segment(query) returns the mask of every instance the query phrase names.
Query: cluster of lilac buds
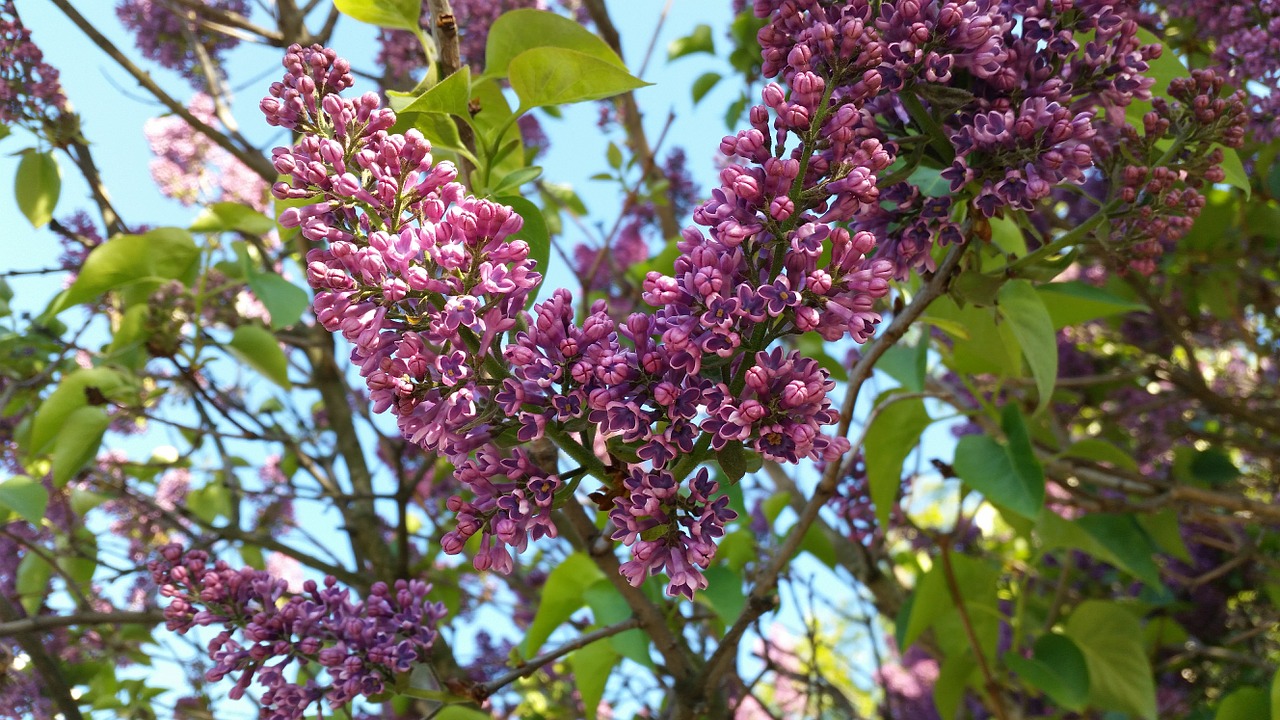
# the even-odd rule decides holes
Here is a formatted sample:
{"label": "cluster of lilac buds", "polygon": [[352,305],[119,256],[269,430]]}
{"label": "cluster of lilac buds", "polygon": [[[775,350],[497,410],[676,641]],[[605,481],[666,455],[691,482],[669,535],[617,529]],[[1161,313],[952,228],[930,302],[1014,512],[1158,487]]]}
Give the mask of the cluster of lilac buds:
{"label": "cluster of lilac buds", "polygon": [[1182,21],[1183,36],[1203,47],[1210,47],[1218,69],[1235,87],[1246,91],[1245,103],[1251,114],[1250,128],[1254,139],[1260,143],[1268,143],[1280,136],[1280,94],[1275,90],[1280,84],[1280,0],[1165,0],[1159,3],[1171,17]]}
{"label": "cluster of lilac buds", "polygon": [[243,16],[249,14],[248,0],[204,0],[204,11],[164,0],[121,0],[116,7],[116,15],[135,38],[135,44],[145,58],[184,76],[196,85],[207,85],[206,66],[200,55],[205,55],[208,68],[218,68],[221,64],[221,55],[239,44],[239,39],[233,35],[208,28],[201,20],[218,20],[218,15],[229,13]]}
{"label": "cluster of lilac buds", "polygon": [[1226,177],[1222,167],[1223,151],[1216,143],[1231,148],[1241,148],[1249,118],[1245,104],[1245,95],[1240,90],[1224,97],[1225,79],[1212,70],[1197,70],[1189,77],[1170,82],[1169,98],[1155,98],[1153,110],[1144,115],[1142,133],[1128,125],[1122,135],[1129,146],[1146,151],[1138,156],[1157,158],[1150,166],[1131,164],[1122,166],[1115,179],[1120,198],[1130,210],[1113,226],[1109,251],[1121,257],[1130,269],[1145,274],[1153,273],[1158,258],[1166,248],[1187,233],[1207,201],[1200,191],[1206,183],[1222,182]]}
{"label": "cluster of lilac buds", "polygon": [[[231,568],[224,560],[213,561],[207,553],[171,544],[160,548],[159,557],[148,565],[162,596],[171,599],[164,611],[168,630],[185,633],[194,627],[221,626],[222,630],[209,642],[208,649],[215,666],[205,674],[211,683],[237,674],[230,698],[240,699],[254,681],[265,690],[261,695],[262,717],[272,720],[299,720],[318,701],[336,709],[356,699],[384,693],[398,674],[405,673],[425,658],[436,637],[435,623],[446,614],[442,605],[426,600],[431,586],[419,581],[398,580],[393,588],[377,582],[363,601],[352,601],[349,590],[337,588],[335,578],[327,577],[322,586],[309,579],[300,594],[287,597],[288,582],[262,571]],[[319,664],[329,676],[327,686],[314,677],[299,685],[287,680],[284,673],[292,662]]]}

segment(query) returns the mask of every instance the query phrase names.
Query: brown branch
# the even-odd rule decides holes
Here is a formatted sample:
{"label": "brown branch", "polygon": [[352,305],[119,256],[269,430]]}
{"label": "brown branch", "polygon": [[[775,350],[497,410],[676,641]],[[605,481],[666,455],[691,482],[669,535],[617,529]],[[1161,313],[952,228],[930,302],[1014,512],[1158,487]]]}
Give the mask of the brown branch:
{"label": "brown branch", "polygon": [[[44,690],[56,704],[66,720],[83,720],[78,704],[57,663],[47,652],[40,634],[34,631],[22,631],[13,634],[19,641],[45,685]],[[0,619],[6,624],[22,621],[27,616],[22,607],[14,604],[4,595],[0,593]]]}
{"label": "brown branch", "polygon": [[75,626],[112,625],[137,624],[144,625],[155,625],[165,621],[163,613],[158,610],[135,612],[86,612],[69,614],[29,616],[25,618],[6,622],[0,622],[0,637],[15,636],[25,633],[40,632],[51,629]]}
{"label": "brown branch", "polygon": [[998,720],[1006,720],[1008,715],[1002,699],[1002,693],[979,642],[967,609],[964,596],[957,581],[951,559],[951,550],[950,545],[952,538],[948,536],[943,539],[940,545],[941,562],[946,586],[958,613],[966,636],[984,678],[984,687],[992,705],[991,709]]}
{"label": "brown branch", "polygon": [[516,668],[493,680],[477,686],[474,692],[476,699],[481,701],[490,696],[496,691],[517,680],[537,672],[541,668],[563,656],[600,640],[605,639],[640,626],[640,621],[633,617],[620,622],[582,635],[548,652],[538,656],[522,664]]}
{"label": "brown branch", "polygon": [[[666,177],[656,163],[655,154],[648,141],[643,124],[643,119],[633,93],[629,91],[616,97],[615,103],[622,115],[622,123],[633,152],[640,161],[642,173],[651,186]],[[621,37],[607,10],[604,0],[585,0],[585,5],[602,38],[622,58]],[[654,203],[664,240],[679,236],[680,226],[671,204]]]}
{"label": "brown branch", "polygon": [[229,137],[195,117],[188,109],[169,95],[153,81],[148,73],[142,70],[117,48],[66,0],[50,0],[103,51],[114,60],[144,88],[172,112],[180,117],[192,127],[238,159],[269,183],[275,183],[277,176],[275,170],[263,155],[245,150],[233,143]]}
{"label": "brown branch", "polygon": [[[249,32],[273,45],[281,47],[285,46],[283,34],[257,25],[241,14],[215,6],[202,0],[170,0],[191,11],[190,19],[195,20],[204,27],[231,35],[218,25]],[[236,37],[244,37],[235,33]]]}
{"label": "brown branch", "polygon": [[[449,0],[427,0],[431,21],[431,30],[438,49],[439,76],[442,81],[461,69],[464,65],[461,58],[457,23]],[[471,126],[460,118],[452,117],[453,121],[459,134],[459,138],[463,146],[473,154],[477,153],[475,135]],[[460,155],[455,159],[464,184],[468,184],[473,167],[465,157]]]}
{"label": "brown branch", "polygon": [[129,229],[120,218],[114,207],[89,148],[85,143],[77,140],[70,143],[64,150],[77,166],[89,187],[102,219],[107,237],[128,233]]}
{"label": "brown branch", "polygon": [[613,543],[605,539],[580,504],[572,500],[560,511],[568,522],[557,525],[568,525],[566,535],[576,549],[586,551],[630,606],[641,626],[650,637],[676,682],[678,691],[693,678],[693,658],[688,655],[688,649],[676,634],[669,628],[663,610],[648,599],[640,588],[634,587],[620,574],[620,564],[613,552]]}
{"label": "brown branch", "polygon": [[[897,616],[905,597],[903,589],[894,576],[881,572],[872,550],[858,543],[851,542],[820,516],[813,523],[830,542],[834,550],[836,561],[871,592],[876,608],[883,616],[891,618]],[[764,468],[778,490],[788,494],[790,506],[798,514],[804,511],[805,499],[792,479],[779,464],[773,461],[765,461]]]}

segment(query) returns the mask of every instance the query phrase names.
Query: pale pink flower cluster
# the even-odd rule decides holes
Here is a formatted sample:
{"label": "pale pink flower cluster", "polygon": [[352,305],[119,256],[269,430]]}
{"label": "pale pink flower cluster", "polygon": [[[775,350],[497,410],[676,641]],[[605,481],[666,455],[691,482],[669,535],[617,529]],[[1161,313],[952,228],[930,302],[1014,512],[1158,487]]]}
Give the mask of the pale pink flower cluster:
{"label": "pale pink flower cluster", "polygon": [[[143,130],[154,157],[149,166],[152,177],[163,194],[187,205],[203,202],[229,201],[246,205],[258,211],[266,211],[269,185],[249,167],[176,115],[167,115],[147,120]],[[192,99],[188,109],[194,117],[213,127],[219,126],[212,97],[199,92]]]}

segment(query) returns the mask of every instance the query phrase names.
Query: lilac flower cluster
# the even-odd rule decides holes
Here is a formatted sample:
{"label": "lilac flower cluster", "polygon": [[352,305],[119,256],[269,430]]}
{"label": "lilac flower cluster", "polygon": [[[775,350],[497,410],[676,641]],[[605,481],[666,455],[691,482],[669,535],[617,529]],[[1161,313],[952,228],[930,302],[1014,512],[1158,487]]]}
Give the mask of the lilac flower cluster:
{"label": "lilac flower cluster", "polygon": [[[312,241],[328,243],[308,255],[308,280],[319,290],[314,307],[321,324],[349,340],[377,411],[392,409],[406,438],[451,459],[476,502],[450,501],[460,520],[444,545],[457,552],[473,533],[483,534],[477,567],[510,570],[510,551],[556,530],[547,518],[562,480],[517,448],[504,453],[490,443],[506,432],[524,444],[549,436],[586,465],[592,451],[628,476],[616,500],[617,539],[635,547],[627,576],[634,582],[665,567],[671,592],[693,595],[731,511],[710,497],[716,484],[694,479],[689,499],[674,504],[676,458],[745,446],[772,460],[835,459],[848,448],[848,440],[826,438],[821,429],[837,421],[828,396],[835,385],[815,361],[768,346],[786,335],[814,331],[830,341],[849,335],[865,342],[880,319],[873,303],[887,293],[892,263],[867,258],[876,241],[869,232],[851,233],[836,224],[877,201],[876,175],[893,161],[878,139],[852,137],[857,113],[828,114],[817,75],[798,83],[809,92],[786,101],[782,86],[771,85],[752,114],[753,128],[723,141],[721,151],[748,164],[725,167],[721,186],[693,216],[711,235],[692,227],[684,231],[673,277],[650,272],[643,285],[645,301],[659,310],[615,321],[600,302],[579,326],[567,291],[542,302],[500,355],[494,341],[518,325],[527,295],[538,280],[524,242],[510,239],[522,222],[510,209],[464,195],[450,164],[431,165],[429,146],[418,134],[386,135],[395,117],[370,95],[351,101],[336,94],[352,84],[346,65],[329,50],[292,48],[285,58],[286,76],[261,104],[271,124],[309,133],[292,149],[274,151],[276,169],[294,180],[274,188],[277,198],[321,198],[281,217]],[[771,156],[770,107],[780,148],[792,133],[806,142],[787,159]],[[833,144],[820,150],[811,135],[819,127]],[[363,170],[363,181],[348,168],[353,163]]]}
{"label": "lilac flower cluster", "polygon": [[[207,647],[215,664],[205,677],[212,683],[231,675],[239,675],[229,697],[239,699],[254,681],[265,689],[261,697],[264,718],[272,720],[299,720],[314,703],[325,701],[332,708],[384,692],[397,674],[408,672],[425,657],[436,637],[435,623],[446,614],[442,605],[426,600],[430,586],[420,581],[397,580],[394,589],[377,582],[363,601],[352,601],[349,590],[337,588],[335,578],[327,577],[322,586],[308,579],[300,594],[287,597],[287,581],[246,567],[238,570],[200,550],[185,551],[179,544],[164,545],[148,567],[162,597],[171,598],[164,610],[167,629],[184,634],[194,627],[223,626]],[[293,663],[318,663],[328,675],[328,686],[313,677],[301,685],[286,680],[284,672]]]}
{"label": "lilac flower cluster", "polygon": [[1274,89],[1280,86],[1280,0],[1165,0],[1159,3],[1171,17],[1183,21],[1180,25],[1190,37],[1212,48],[1212,57],[1218,68],[1235,87],[1248,91],[1251,85],[1266,92],[1249,92],[1246,99],[1251,115],[1250,128],[1254,139],[1260,143],[1266,143],[1280,136],[1280,94]]}
{"label": "lilac flower cluster", "polygon": [[[794,115],[802,129],[823,91],[839,109],[823,132],[840,134],[829,142],[833,148],[878,139],[894,169],[880,177],[880,203],[866,203],[849,216],[851,231],[866,230],[879,238],[877,256],[894,262],[894,276],[904,280],[913,269],[933,270],[932,244],[958,242],[966,236],[960,224],[969,209],[990,218],[1007,208],[1029,210],[1050,196],[1055,185],[1083,183],[1101,149],[1119,134],[1109,123],[1132,99],[1150,99],[1151,80],[1142,76],[1160,46],[1143,46],[1137,38],[1137,24],[1101,0],[1064,2],[967,0],[828,3],[821,0],[757,0],[755,14],[770,21],[759,33],[765,77],[781,77],[793,89],[778,110]],[[828,160],[809,166],[810,175],[841,167]],[[924,184],[939,171],[951,193]]]}
{"label": "lilac flower cluster", "polygon": [[[262,212],[267,207],[267,185],[257,174],[240,160],[216,145],[179,116],[169,115],[147,120],[143,131],[154,157],[149,166],[152,177],[163,194],[187,206],[199,202],[226,201],[240,203]],[[202,92],[192,98],[188,109],[196,118],[215,128],[219,123],[212,98]]]}
{"label": "lilac flower cluster", "polygon": [[[116,7],[116,15],[128,31],[134,35],[136,46],[145,58],[182,75],[195,85],[200,86],[208,83],[196,44],[206,53],[212,67],[216,68],[221,65],[223,53],[239,44],[239,38],[209,28],[201,20],[217,20],[207,10],[203,13],[185,6],[179,8],[163,0],[120,0]],[[247,0],[205,0],[204,4],[209,10],[246,15],[250,12]]]}
{"label": "lilac flower cluster", "polygon": [[56,120],[64,111],[67,101],[60,84],[58,71],[43,60],[43,53],[31,39],[30,32],[23,23],[12,0],[3,0],[0,4],[0,124],[7,125],[31,124],[38,127]]}
{"label": "lilac flower cluster", "polygon": [[1225,78],[1212,70],[1197,70],[1189,77],[1171,81],[1167,96],[1154,99],[1153,110],[1144,115],[1142,133],[1128,125],[1122,131],[1123,140],[1132,148],[1144,149],[1146,157],[1159,158],[1150,165],[1125,164],[1115,179],[1120,198],[1127,204],[1128,212],[1112,229],[1108,251],[1126,260],[1130,269],[1147,275],[1154,271],[1160,254],[1188,232],[1206,202],[1201,190],[1205,184],[1224,181],[1223,150],[1217,144],[1232,148],[1242,147],[1249,117],[1241,90],[1224,96]]}

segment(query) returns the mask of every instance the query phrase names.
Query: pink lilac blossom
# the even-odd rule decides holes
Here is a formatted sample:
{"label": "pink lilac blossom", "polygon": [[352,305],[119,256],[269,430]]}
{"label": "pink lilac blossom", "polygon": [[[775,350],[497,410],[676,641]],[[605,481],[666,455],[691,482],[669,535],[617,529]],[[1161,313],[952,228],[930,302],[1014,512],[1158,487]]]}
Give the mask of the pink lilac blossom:
{"label": "pink lilac blossom", "polygon": [[[127,30],[134,35],[136,46],[145,58],[182,75],[194,85],[203,86],[208,84],[203,65],[193,41],[199,45],[207,55],[212,67],[220,67],[223,54],[239,44],[239,38],[210,28],[199,21],[216,17],[199,17],[202,13],[184,6],[180,7],[161,0],[121,0],[116,7],[116,15]],[[205,0],[204,5],[211,10],[233,13],[244,16],[250,12],[247,0]]]}
{"label": "pink lilac blossom", "polygon": [[[821,434],[836,418],[827,398],[834,384],[813,360],[765,348],[781,336],[812,330],[833,341],[847,333],[864,342],[880,318],[872,304],[887,293],[891,263],[866,258],[875,238],[832,225],[876,197],[872,172],[887,167],[891,158],[873,138],[831,157],[864,169],[825,184],[823,195],[796,208],[788,194],[801,162],[761,156],[763,138],[727,138],[721,149],[762,167],[732,166],[721,172],[724,185],[694,216],[712,235],[687,228],[673,277],[650,273],[643,290],[656,315],[634,314],[618,325],[599,303],[580,327],[564,290],[536,306],[526,328],[500,354],[494,340],[519,320],[526,297],[538,281],[524,241],[510,239],[522,222],[510,209],[465,196],[451,164],[432,165],[428,145],[418,134],[386,135],[395,118],[371,93],[353,101],[336,95],[352,83],[345,63],[329,50],[292,48],[285,59],[286,77],[261,104],[270,123],[307,133],[295,148],[274,151],[276,169],[294,180],[275,187],[276,197],[323,197],[281,218],[315,242],[328,242],[308,255],[308,279],[318,291],[315,307],[320,323],[353,343],[352,356],[368,382],[376,411],[392,409],[406,438],[451,459],[477,501],[450,500],[459,524],[445,539],[446,549],[456,553],[473,533],[483,534],[476,567],[506,571],[529,540],[556,533],[547,516],[562,479],[534,465],[525,451],[484,447],[506,429],[521,443],[542,439],[551,429],[590,424],[602,439],[631,444],[647,468],[631,467],[631,497],[619,497],[618,511],[667,528],[665,538],[635,547],[627,576],[634,582],[665,568],[671,593],[693,594],[731,511],[711,499],[715,484],[694,479],[694,506],[688,514],[639,515],[631,508],[658,508],[644,493],[665,481],[663,468],[680,452],[693,452],[700,433],[713,450],[744,442],[769,458],[794,462],[803,457],[835,459],[849,444]],[[745,343],[756,366],[732,358]],[[765,123],[769,111],[763,105],[752,111],[758,125]],[[369,173],[363,182],[347,168],[353,161]],[[828,261],[818,267],[824,240],[833,247]],[[634,545],[640,533],[619,531],[624,544]],[[795,112],[777,120],[784,138]],[[776,85],[764,95],[777,108]]]}
{"label": "pink lilac blossom", "polygon": [[[397,580],[393,588],[376,582],[365,599],[357,601],[330,576],[321,584],[306,580],[300,594],[288,595],[288,582],[267,572],[234,568],[200,550],[185,551],[179,544],[164,545],[148,567],[162,597],[170,599],[164,610],[167,629],[184,634],[194,627],[222,626],[207,648],[216,665],[205,674],[210,683],[237,675],[230,697],[238,700],[254,682],[262,688],[262,717],[271,720],[299,720],[314,703],[324,701],[332,708],[384,692],[397,674],[409,672],[417,662],[424,660],[436,637],[435,623],[446,614],[443,605],[426,600],[431,586],[420,581]],[[328,677],[312,677],[300,684],[285,679],[285,670],[293,663],[318,663]]]}
{"label": "pink lilac blossom", "polygon": [[[144,125],[144,134],[155,157],[150,164],[151,175],[163,194],[187,206],[200,202],[226,201],[243,204],[261,212],[266,210],[268,197],[266,183],[249,167],[196,130],[178,115],[168,115],[148,120]],[[203,93],[197,93],[192,99],[188,108],[192,115],[210,126],[218,127],[213,99]]]}

